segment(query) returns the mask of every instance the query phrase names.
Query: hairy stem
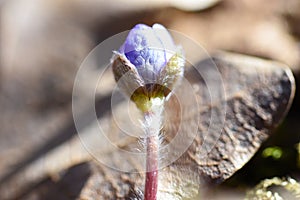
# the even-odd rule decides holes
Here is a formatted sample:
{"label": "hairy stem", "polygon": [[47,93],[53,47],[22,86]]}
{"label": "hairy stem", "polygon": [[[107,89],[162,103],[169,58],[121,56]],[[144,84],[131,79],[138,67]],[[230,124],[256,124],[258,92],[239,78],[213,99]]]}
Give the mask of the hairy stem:
{"label": "hairy stem", "polygon": [[159,139],[159,135],[161,128],[162,122],[163,100],[158,101],[153,101],[151,109],[147,112],[144,113],[144,125],[146,137],[146,149],[147,147],[146,156],[146,174],[145,187],[144,200],[157,200],[158,183],[158,179],[159,157],[159,146],[160,144]]}
{"label": "hairy stem", "polygon": [[158,136],[152,136],[148,137],[146,142],[147,146],[147,153],[146,168],[147,172],[146,173],[145,192],[144,199],[147,200],[156,200],[157,193],[158,179],[158,151],[157,153],[158,147]]}

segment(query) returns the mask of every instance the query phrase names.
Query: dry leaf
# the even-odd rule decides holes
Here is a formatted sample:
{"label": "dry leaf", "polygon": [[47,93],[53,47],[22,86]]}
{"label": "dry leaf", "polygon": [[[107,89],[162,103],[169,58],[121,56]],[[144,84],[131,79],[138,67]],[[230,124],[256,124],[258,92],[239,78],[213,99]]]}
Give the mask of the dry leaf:
{"label": "dry leaf", "polygon": [[[240,55],[221,53],[213,57],[213,62],[209,59],[203,60],[194,68],[188,67],[185,75],[194,90],[196,100],[199,104],[198,108],[193,105],[186,85],[182,85],[175,94],[169,101],[165,112],[166,119],[164,128],[167,148],[166,157],[162,156],[161,162],[169,161],[172,149],[176,152],[178,145],[186,145],[189,138],[195,136],[192,144],[180,158],[160,171],[159,192],[159,199],[189,199],[199,195],[199,188],[207,186],[212,182],[220,182],[228,178],[245,164],[254,154],[271,133],[271,132],[285,115],[289,108],[294,95],[295,88],[293,76],[289,68],[278,63]],[[137,174],[124,173],[99,165],[94,171],[81,195],[81,199],[138,199],[142,198],[144,178],[143,173]],[[120,157],[117,152],[106,152],[105,159],[116,166],[125,165],[131,165],[137,167],[136,171],[143,169],[140,162],[125,154]],[[133,139],[129,144],[120,146],[121,150],[130,150],[134,147],[139,147]],[[114,128],[113,122],[106,130],[115,135],[120,135],[119,130]],[[191,134],[193,126],[197,127],[196,135]],[[178,136],[178,141],[172,144],[172,140]],[[123,115],[124,109],[120,109],[118,114]],[[218,71],[214,70],[213,63],[215,63]],[[186,101],[180,101],[180,95]],[[221,75],[221,83],[217,78]]]}

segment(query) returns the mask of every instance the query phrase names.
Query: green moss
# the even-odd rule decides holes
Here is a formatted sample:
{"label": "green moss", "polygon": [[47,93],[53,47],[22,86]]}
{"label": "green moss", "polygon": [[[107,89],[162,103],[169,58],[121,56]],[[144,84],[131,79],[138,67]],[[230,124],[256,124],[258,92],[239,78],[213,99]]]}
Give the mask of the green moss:
{"label": "green moss", "polygon": [[274,147],[268,147],[263,150],[262,155],[264,158],[271,157],[275,160],[277,160],[281,158],[283,153],[283,152],[282,148],[281,148],[277,146],[272,146]]}
{"label": "green moss", "polygon": [[[289,198],[296,199],[300,198],[300,184],[295,180],[291,178],[281,179],[277,177],[270,179],[266,179],[262,181],[253,189],[247,192],[246,198],[244,199],[249,200],[279,200],[284,199],[283,196],[285,194],[280,194],[285,192],[285,191],[289,194]],[[286,191],[278,190],[282,192],[280,193],[272,189],[273,186],[281,187],[282,188]]]}

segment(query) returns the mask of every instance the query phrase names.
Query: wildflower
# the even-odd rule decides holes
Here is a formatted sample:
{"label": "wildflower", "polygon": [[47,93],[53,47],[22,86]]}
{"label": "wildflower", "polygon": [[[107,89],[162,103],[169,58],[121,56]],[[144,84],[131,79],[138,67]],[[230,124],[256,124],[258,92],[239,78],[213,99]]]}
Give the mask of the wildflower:
{"label": "wildflower", "polygon": [[112,67],[116,82],[121,90],[131,98],[131,99],[144,114],[143,126],[146,138],[146,174],[144,200],[157,200],[158,180],[159,152],[160,143],[159,134],[162,128],[164,104],[166,98],[170,96],[171,92],[182,77],[184,69],[184,60],[180,52],[176,46],[169,32],[161,24],[155,24],[151,27],[143,24],[138,24],[130,31],[124,43],[116,53],[115,51],[112,60]]}
{"label": "wildflower", "polygon": [[184,67],[184,60],[179,49],[175,44],[171,36],[165,27],[159,24],[155,24],[151,27],[143,24],[138,24],[130,31],[124,43],[120,48],[119,51],[114,52],[114,55],[112,59],[112,67],[115,78],[120,88],[136,103],[140,101],[144,102],[144,98],[167,97],[174,88],[179,79],[180,80],[183,75]]}

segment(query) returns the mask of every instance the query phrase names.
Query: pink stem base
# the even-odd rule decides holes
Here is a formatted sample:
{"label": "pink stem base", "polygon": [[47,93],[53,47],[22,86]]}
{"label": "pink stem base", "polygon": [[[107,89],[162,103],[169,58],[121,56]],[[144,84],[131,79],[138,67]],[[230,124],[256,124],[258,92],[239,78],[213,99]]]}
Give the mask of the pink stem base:
{"label": "pink stem base", "polygon": [[145,188],[144,199],[147,200],[156,200],[157,198],[158,178],[158,151],[157,153],[158,147],[158,136],[151,136],[147,138],[147,149],[146,170],[147,168],[146,177]]}

